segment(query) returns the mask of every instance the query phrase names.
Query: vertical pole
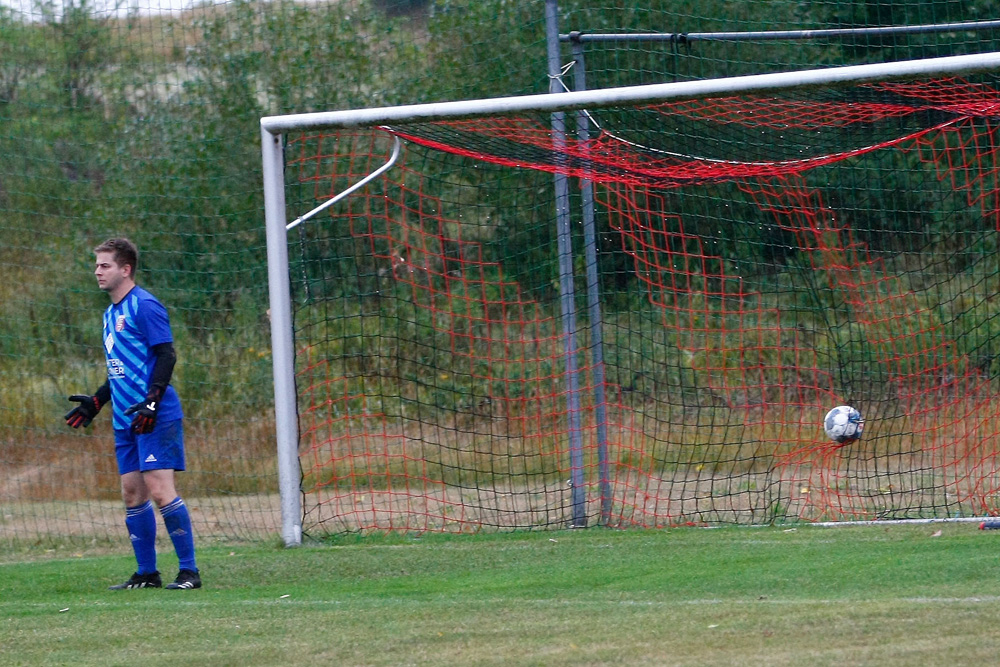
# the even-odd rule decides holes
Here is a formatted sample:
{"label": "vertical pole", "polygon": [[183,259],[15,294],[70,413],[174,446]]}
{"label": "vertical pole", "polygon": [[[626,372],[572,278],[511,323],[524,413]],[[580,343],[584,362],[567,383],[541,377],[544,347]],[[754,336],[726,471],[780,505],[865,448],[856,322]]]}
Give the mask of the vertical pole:
{"label": "vertical pole", "polygon": [[[589,178],[581,181],[581,202],[583,219],[587,296],[590,336],[590,357],[591,361],[598,448],[599,486],[601,501],[601,524],[606,525],[610,522],[612,501],[608,446],[607,404],[603,352],[603,321],[600,302],[600,290],[597,257],[597,239],[595,223],[593,184]],[[572,43],[574,59],[574,89],[578,91],[586,90],[586,74],[583,43],[575,39]],[[578,137],[582,143],[589,140],[589,118],[585,109],[576,113]]]}
{"label": "vertical pole", "polygon": [[[559,278],[564,345],[567,412],[569,422],[571,485],[572,527],[586,527],[587,523],[584,481],[584,460],[583,453],[576,334],[576,321],[572,247],[572,234],[569,207],[569,189],[568,178],[563,174],[557,173],[554,178],[559,266]],[[561,67],[558,26],[558,0],[545,0],[549,87],[549,93],[565,92],[560,85]],[[556,112],[552,115],[553,143],[558,156],[565,145],[565,118],[563,112]]]}
{"label": "vertical pole", "polygon": [[271,330],[275,405],[277,454],[283,542],[288,547],[301,545],[302,529],[301,473],[298,455],[298,433],[293,340],[284,186],[284,164],[281,135],[272,134],[262,129],[262,156]]}

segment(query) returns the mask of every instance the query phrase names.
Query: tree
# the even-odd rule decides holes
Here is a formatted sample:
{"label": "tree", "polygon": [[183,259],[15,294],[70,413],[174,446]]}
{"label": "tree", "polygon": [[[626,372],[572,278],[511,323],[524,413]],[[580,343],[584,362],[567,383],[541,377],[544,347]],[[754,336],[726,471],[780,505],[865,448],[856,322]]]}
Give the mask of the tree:
{"label": "tree", "polygon": [[36,8],[52,36],[49,41],[52,64],[51,73],[56,79],[56,85],[61,94],[65,95],[65,106],[74,110],[84,104],[87,97],[96,95],[94,86],[100,74],[120,59],[121,46],[114,42],[111,22],[124,0],[118,0],[115,6],[101,15],[91,0],[66,0],[58,8],[54,0],[35,0]]}
{"label": "tree", "polygon": [[38,53],[37,31],[14,17],[12,10],[8,7],[0,6],[0,104],[9,104],[16,99],[19,89],[27,79]]}

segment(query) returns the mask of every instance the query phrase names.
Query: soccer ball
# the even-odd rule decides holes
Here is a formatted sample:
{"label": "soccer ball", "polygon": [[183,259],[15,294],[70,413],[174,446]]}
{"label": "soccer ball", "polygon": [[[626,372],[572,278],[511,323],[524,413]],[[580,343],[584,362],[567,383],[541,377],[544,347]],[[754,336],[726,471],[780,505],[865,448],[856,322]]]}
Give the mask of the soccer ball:
{"label": "soccer ball", "polygon": [[851,406],[842,405],[834,408],[828,412],[824,420],[824,429],[827,436],[835,442],[843,444],[858,440],[861,436],[863,430],[864,422],[859,411]]}

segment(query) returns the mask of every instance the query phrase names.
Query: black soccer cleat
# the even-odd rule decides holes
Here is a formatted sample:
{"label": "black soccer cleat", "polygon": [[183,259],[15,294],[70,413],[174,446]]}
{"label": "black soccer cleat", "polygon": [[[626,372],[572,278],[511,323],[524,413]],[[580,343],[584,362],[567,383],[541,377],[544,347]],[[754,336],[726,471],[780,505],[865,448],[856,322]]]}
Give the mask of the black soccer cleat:
{"label": "black soccer cleat", "polygon": [[157,570],[152,573],[144,574],[134,573],[129,580],[121,584],[110,586],[108,590],[120,590],[146,588],[158,588],[162,587],[162,582],[160,574]]}
{"label": "black soccer cleat", "polygon": [[166,589],[174,590],[185,589],[194,589],[201,588],[202,584],[199,573],[200,572],[182,568],[179,572],[175,581],[167,585]]}

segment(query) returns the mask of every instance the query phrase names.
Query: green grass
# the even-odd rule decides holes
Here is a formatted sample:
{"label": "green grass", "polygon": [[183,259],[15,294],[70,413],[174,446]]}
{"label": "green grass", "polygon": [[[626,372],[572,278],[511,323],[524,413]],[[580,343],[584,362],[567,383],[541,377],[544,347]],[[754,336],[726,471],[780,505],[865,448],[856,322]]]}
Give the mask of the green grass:
{"label": "green grass", "polygon": [[[7,554],[0,568],[0,650],[3,664],[133,665],[139,658],[149,665],[396,664],[567,665],[596,664],[701,665],[989,665],[1000,652],[1000,637],[991,631],[1000,621],[999,533],[976,531],[973,525],[940,525],[839,528],[680,529],[651,532],[602,530],[498,535],[352,538],[291,550],[259,545],[202,548],[200,556],[206,589],[181,592],[158,590],[111,592],[104,589],[131,573],[131,556],[34,554],[30,546]],[[171,576],[177,563],[163,555],[161,568]]]}

